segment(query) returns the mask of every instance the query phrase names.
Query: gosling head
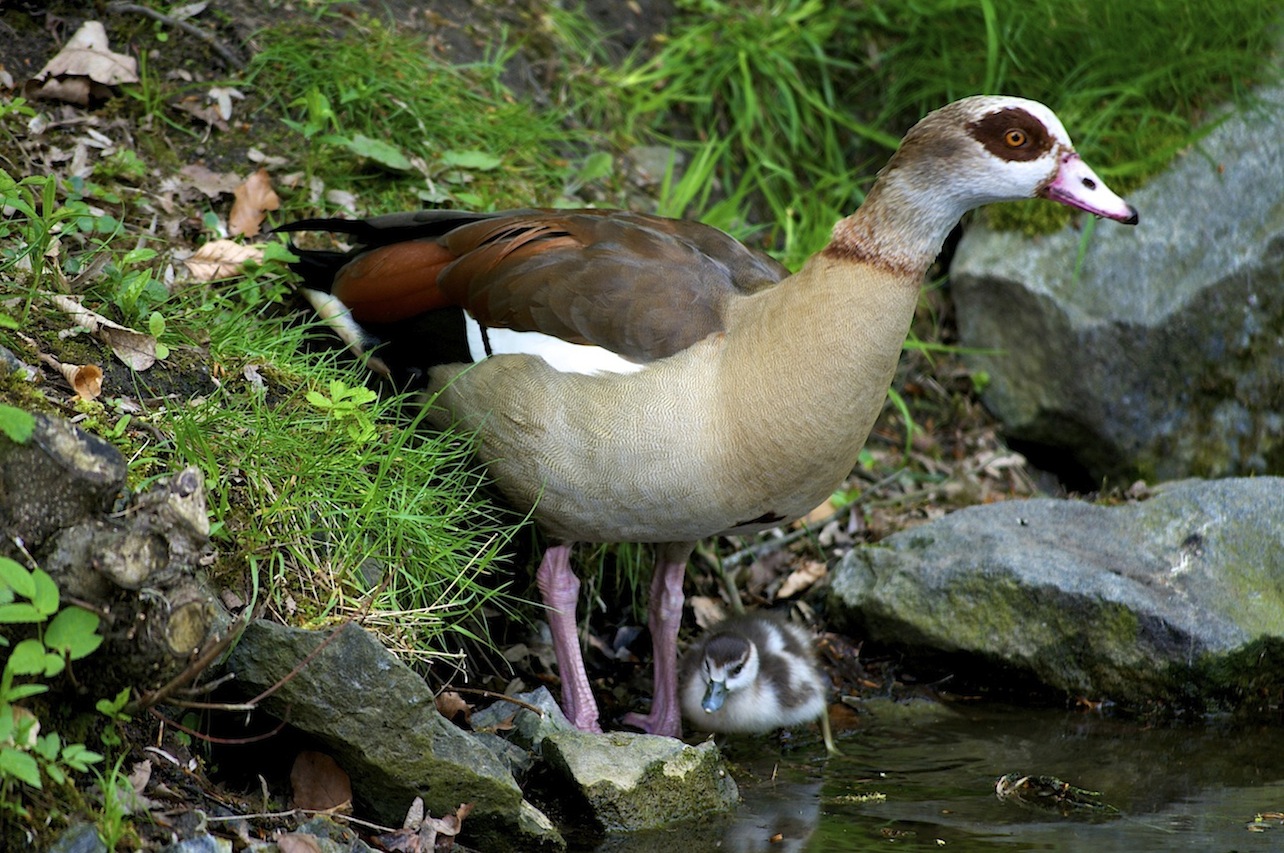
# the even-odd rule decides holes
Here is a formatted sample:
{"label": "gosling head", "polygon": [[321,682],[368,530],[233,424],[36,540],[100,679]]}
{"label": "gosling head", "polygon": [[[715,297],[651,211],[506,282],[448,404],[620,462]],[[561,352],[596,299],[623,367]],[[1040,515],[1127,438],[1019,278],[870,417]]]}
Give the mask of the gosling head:
{"label": "gosling head", "polygon": [[701,672],[707,686],[701,706],[706,713],[714,713],[722,708],[729,694],[750,686],[759,675],[759,658],[756,646],[744,637],[725,634],[712,637],[707,644],[701,666]]}

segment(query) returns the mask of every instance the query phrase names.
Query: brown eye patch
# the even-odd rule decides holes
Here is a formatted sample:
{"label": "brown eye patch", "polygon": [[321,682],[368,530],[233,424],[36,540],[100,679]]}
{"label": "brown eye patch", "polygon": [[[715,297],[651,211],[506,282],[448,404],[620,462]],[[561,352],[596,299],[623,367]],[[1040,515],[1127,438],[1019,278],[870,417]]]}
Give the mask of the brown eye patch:
{"label": "brown eye patch", "polygon": [[1023,109],[1012,107],[991,113],[968,125],[968,132],[991,153],[1000,158],[1013,161],[1028,161],[1037,159],[1051,150],[1055,142],[1042,122]]}

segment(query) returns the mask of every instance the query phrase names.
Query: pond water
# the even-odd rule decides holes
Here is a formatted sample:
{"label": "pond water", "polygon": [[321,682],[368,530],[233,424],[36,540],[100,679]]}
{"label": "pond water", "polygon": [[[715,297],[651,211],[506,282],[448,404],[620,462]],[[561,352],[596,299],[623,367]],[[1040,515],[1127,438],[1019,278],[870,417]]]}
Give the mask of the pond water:
{"label": "pond water", "polygon": [[[889,706],[860,718],[860,727],[840,734],[842,755],[826,760],[823,748],[814,736],[801,732],[788,749],[772,739],[732,740],[725,746],[744,800],[732,816],[644,837],[608,839],[593,849],[613,853],[662,850],[699,851],[858,851],[891,849],[965,851],[1092,851],[1096,853],[1143,853],[1147,851],[1284,851],[1284,829],[1277,814],[1284,811],[1284,726],[1218,724],[1155,726],[1091,714],[985,706],[932,706],[920,712]],[[1061,803],[1062,808],[1046,809],[996,797],[996,781],[1007,774],[1053,777],[1083,791],[1065,803],[1055,792],[1042,800]],[[1255,816],[1271,813],[1278,817],[1255,824]]]}

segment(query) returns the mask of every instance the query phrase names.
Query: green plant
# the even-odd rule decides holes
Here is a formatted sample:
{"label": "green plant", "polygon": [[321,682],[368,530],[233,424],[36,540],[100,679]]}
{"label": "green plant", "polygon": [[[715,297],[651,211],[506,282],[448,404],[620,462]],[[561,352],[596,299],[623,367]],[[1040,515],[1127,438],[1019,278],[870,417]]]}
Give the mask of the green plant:
{"label": "green plant", "polygon": [[[377,431],[369,405],[377,399],[377,393],[363,386],[350,387],[340,379],[331,379],[329,386],[330,396],[314,390],[308,391],[305,396],[308,402],[318,409],[328,413],[344,430],[352,441],[363,444],[373,439]],[[316,425],[315,429],[326,431],[326,425]]]}
{"label": "green plant", "polygon": [[304,158],[304,166],[328,183],[363,187],[364,204],[383,209],[447,200],[473,207],[531,204],[532,200],[551,201],[565,172],[565,159],[577,134],[561,126],[560,116],[535,110],[529,104],[512,97],[499,81],[506,52],[498,51],[487,61],[465,66],[451,66],[433,59],[418,40],[364,17],[342,25],[343,35],[336,39],[333,26],[295,26],[274,28],[263,34],[263,48],[250,63],[250,82],[256,92],[284,115],[287,126],[308,141],[312,155]]}
{"label": "green plant", "polygon": [[[70,662],[87,657],[101,645],[103,638],[98,632],[99,616],[76,606],[60,607],[60,592],[51,577],[41,569],[28,570],[10,558],[0,557],[0,624],[25,625],[36,629],[36,636],[20,640],[9,653],[0,676],[0,807],[22,811],[12,792],[15,782],[42,788],[42,774],[59,785],[68,782],[68,771],[83,772],[103,757],[79,743],[65,743],[55,731],[41,734],[38,717],[16,703],[48,691],[47,680],[61,674]],[[0,645],[10,646],[9,637],[0,634]]]}
{"label": "green plant", "polygon": [[96,710],[112,723],[111,727],[103,731],[101,738],[104,745],[110,747],[119,746],[123,741],[119,729],[120,725],[131,721],[130,715],[126,714],[123,709],[130,702],[131,692],[130,687],[125,687],[112,699],[99,699],[95,705]]}

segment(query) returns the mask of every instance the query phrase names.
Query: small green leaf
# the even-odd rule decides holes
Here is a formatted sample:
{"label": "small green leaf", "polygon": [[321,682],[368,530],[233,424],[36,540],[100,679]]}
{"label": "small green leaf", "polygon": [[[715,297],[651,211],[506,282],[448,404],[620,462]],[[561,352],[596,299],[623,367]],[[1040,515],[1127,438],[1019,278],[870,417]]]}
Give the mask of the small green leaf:
{"label": "small green leaf", "polygon": [[100,762],[104,759],[101,754],[90,750],[82,744],[69,744],[64,749],[62,755],[62,761],[77,771],[84,772],[88,770],[88,765]]}
{"label": "small green leaf", "polygon": [[498,168],[503,162],[500,157],[479,150],[465,150],[461,151],[446,151],[441,156],[442,165],[466,170],[489,171]]}
{"label": "small green leaf", "polygon": [[62,653],[47,652],[45,656],[45,663],[43,673],[44,678],[51,678],[60,674],[66,669],[66,658]]}
{"label": "small green leaf", "polygon": [[357,133],[347,144],[348,149],[360,156],[366,157],[388,168],[400,171],[409,171],[412,167],[410,160],[400,149],[384,141],[372,139]]}
{"label": "small green leaf", "polygon": [[589,155],[584,161],[575,177],[582,183],[587,183],[610,175],[613,170],[614,159],[609,152],[601,151]]}
{"label": "small green leaf", "polygon": [[17,602],[0,606],[0,623],[22,623],[37,624],[45,621],[46,616],[35,607],[27,603]]}
{"label": "small green leaf", "polygon": [[10,776],[36,788],[42,788],[38,765],[34,758],[28,754],[11,747],[1,747],[0,752],[0,776]]}
{"label": "small green leaf", "polygon": [[152,249],[143,247],[139,247],[131,250],[122,258],[121,263],[122,266],[148,261],[156,257],[158,253]]}
{"label": "small green leaf", "polygon": [[[7,693],[0,700],[16,702],[28,697],[41,694],[47,692],[49,689],[48,685],[34,683],[36,684],[22,684],[11,687]],[[0,704],[0,708],[5,707]],[[0,740],[5,740],[1,736]],[[0,714],[4,713],[0,710]]]}
{"label": "small green leaf", "polygon": [[37,738],[35,744],[33,751],[50,762],[57,760],[61,746],[61,742],[59,736],[56,732],[51,732]]}
{"label": "small green leaf", "polygon": [[102,644],[103,637],[96,632],[100,622],[98,615],[79,607],[67,607],[58,613],[50,623],[45,633],[44,640],[46,646],[52,651],[63,652],[72,660],[78,660],[92,653]]}
{"label": "small green leaf", "polygon": [[5,328],[15,330],[20,328],[20,325],[17,320],[4,312],[0,312],[0,328]]}
{"label": "small green leaf", "polygon": [[320,409],[329,410],[333,408],[333,404],[331,400],[320,393],[316,391],[308,391],[305,396],[308,402]]}
{"label": "small green leaf", "polygon": [[58,611],[60,599],[60,593],[56,583],[46,572],[38,568],[31,572],[34,584],[34,590],[31,597],[33,606],[46,616],[52,615]]}
{"label": "small green leaf", "polygon": [[152,311],[148,318],[149,333],[154,337],[158,338],[165,333],[166,323],[163,315],[156,311]]}
{"label": "small green leaf", "polygon": [[45,771],[52,781],[58,785],[62,785],[66,783],[67,779],[66,775],[58,765],[50,763],[45,765]]}
{"label": "small green leaf", "polygon": [[36,675],[41,674],[45,671],[46,661],[46,651],[42,643],[35,639],[26,639],[21,642],[13,649],[5,666],[5,670],[14,675]]}
{"label": "small green leaf", "polygon": [[0,583],[16,592],[24,598],[31,599],[35,596],[35,583],[32,573],[12,559],[5,557],[0,557]]}
{"label": "small green leaf", "polygon": [[19,444],[25,444],[30,438],[34,430],[35,419],[32,414],[22,409],[0,403],[0,430],[13,442]]}

